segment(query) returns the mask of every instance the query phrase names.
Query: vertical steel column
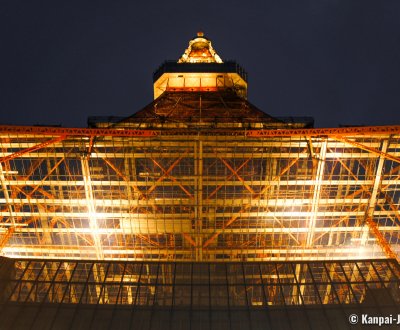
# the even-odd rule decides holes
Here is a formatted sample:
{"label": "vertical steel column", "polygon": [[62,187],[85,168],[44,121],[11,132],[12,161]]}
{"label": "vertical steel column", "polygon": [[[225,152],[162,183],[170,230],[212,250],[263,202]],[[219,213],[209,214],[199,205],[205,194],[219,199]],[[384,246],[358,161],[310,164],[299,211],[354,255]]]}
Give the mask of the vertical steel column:
{"label": "vertical steel column", "polygon": [[10,197],[8,191],[5,178],[3,169],[1,163],[0,164],[0,179],[2,188],[6,202],[8,210],[9,210],[10,218],[12,226],[8,228],[7,229],[3,236],[3,237],[0,242],[0,253],[9,240],[13,234],[15,230],[16,224],[13,211],[12,204],[10,201]]}
{"label": "vertical steel column", "polygon": [[327,148],[327,140],[322,142],[322,143],[318,159],[318,162],[314,188],[313,197],[311,208],[311,215],[309,221],[307,237],[306,242],[306,246],[308,247],[312,246],[313,242],[316,222],[317,218],[317,214],[319,206],[319,202],[321,193],[321,185],[323,177],[325,165],[325,159]]}
{"label": "vertical steel column", "polygon": [[[376,168],[376,170],[374,174],[375,178],[367,210],[366,211],[366,219],[374,217],[373,216],[373,214],[375,209],[377,197],[378,190],[381,182],[382,172],[385,159],[381,154],[379,158],[378,164]],[[388,140],[383,140],[381,148],[381,152],[386,153],[388,146]]]}
{"label": "vertical steel column", "polygon": [[81,157],[82,176],[83,175],[85,193],[87,205],[88,216],[90,229],[92,230],[92,235],[95,247],[96,252],[96,256],[98,260],[104,260],[104,255],[102,249],[101,242],[99,236],[98,226],[96,212],[95,201],[92,186],[90,173],[90,169],[87,154]]}
{"label": "vertical steel column", "polygon": [[8,210],[9,210],[11,223],[14,228],[15,226],[15,219],[13,214],[12,203],[10,200],[10,197],[6,183],[6,182],[2,165],[0,164],[0,179],[2,188],[6,202]]}
{"label": "vertical steel column", "polygon": [[370,198],[368,207],[365,214],[365,222],[368,226],[369,232],[365,230],[362,237],[361,241],[361,245],[365,245],[367,241],[370,231],[376,238],[383,251],[388,258],[393,258],[398,259],[397,255],[392,249],[390,245],[379,230],[378,226],[373,220],[375,210],[378,191],[381,184],[381,180],[385,156],[388,146],[388,140],[384,140],[382,143],[378,164],[375,173],[375,178],[372,192]]}
{"label": "vertical steel column", "polygon": [[203,238],[202,234],[203,220],[203,182],[203,145],[200,139],[195,142],[194,146],[195,152],[194,151],[195,161],[195,183],[196,185],[195,192],[195,241],[196,245],[195,250],[195,261],[203,261]]}

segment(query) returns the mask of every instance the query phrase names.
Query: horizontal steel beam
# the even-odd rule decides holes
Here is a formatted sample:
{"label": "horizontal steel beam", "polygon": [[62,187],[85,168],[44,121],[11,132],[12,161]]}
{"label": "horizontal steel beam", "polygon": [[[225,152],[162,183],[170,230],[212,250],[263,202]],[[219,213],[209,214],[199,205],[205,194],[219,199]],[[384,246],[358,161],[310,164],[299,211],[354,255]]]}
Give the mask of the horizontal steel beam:
{"label": "horizontal steel beam", "polygon": [[[306,180],[301,178],[294,180],[260,180],[228,181],[223,178],[220,180],[215,180],[215,178],[211,178],[203,177],[203,186],[216,186],[220,185],[225,186],[243,186],[246,184],[253,187],[262,186],[296,186],[300,187],[305,186],[312,186],[316,184],[316,180]],[[7,178],[3,181],[8,185],[13,186],[35,186],[39,185],[43,187],[50,186],[54,187],[61,186],[67,187],[84,186],[84,180],[55,180],[50,177],[47,181],[37,180],[22,180],[18,179],[12,180]],[[102,191],[105,187],[116,186],[120,187],[129,186],[136,186],[147,187],[152,185],[156,180],[153,178],[149,180],[136,181],[132,180],[127,182],[121,179],[120,181],[112,180],[92,180],[92,186],[103,186]],[[345,180],[321,180],[321,186],[372,186],[373,180]],[[180,182],[166,180],[157,183],[157,186],[179,186],[179,184],[187,186],[193,186],[196,179],[195,175],[191,179],[187,179],[187,177],[183,180],[178,176],[173,177]],[[382,185],[399,185],[399,180],[395,179],[390,180],[382,180]]]}
{"label": "horizontal steel beam", "polygon": [[[222,152],[217,154],[213,153],[204,152],[203,157],[205,159],[226,158],[243,159],[247,158],[258,159],[291,159],[296,158],[307,159],[311,157],[308,153],[295,150],[291,152],[267,152],[263,153],[257,152],[253,153],[249,152],[225,153]],[[183,153],[177,152],[168,152],[162,153],[158,152],[148,153],[136,152],[138,153],[112,152],[92,152],[89,158],[96,159],[100,159],[104,158],[111,159],[123,159],[127,158],[131,159],[162,158],[178,158]],[[50,150],[46,151],[24,153],[18,156],[18,159],[55,158],[60,158],[67,157],[67,159],[74,159],[82,156],[84,152],[63,152]],[[364,151],[362,152],[330,152],[326,153],[326,159],[339,159],[343,160],[350,159],[376,159],[376,154],[371,152]],[[6,160],[10,157],[16,158],[12,152],[0,152],[0,157]],[[194,155],[193,153],[189,153],[184,157],[187,159],[193,159]],[[391,152],[392,157],[400,156],[400,152]]]}
{"label": "horizontal steel beam", "polygon": [[[160,230],[156,230],[149,226],[144,226],[141,228],[128,227],[128,226],[120,228],[100,228],[96,230],[96,234],[101,235],[110,235],[137,234],[135,233],[146,235],[175,234],[190,233],[194,230],[192,228],[186,229],[182,229],[182,225],[169,222],[169,227],[167,227],[168,223],[162,223],[163,228],[154,228]],[[268,235],[273,234],[290,234],[307,233],[309,229],[306,227],[264,227],[260,228],[256,227],[250,227],[246,228],[226,228],[221,235],[226,234],[264,234]],[[72,227],[68,228],[55,227],[51,228],[39,228],[17,227],[15,229],[15,233],[48,233],[71,234],[92,234],[93,230],[89,228]],[[316,227],[314,231],[316,233],[357,233],[362,234],[364,229],[362,226],[346,226],[342,227]],[[400,226],[379,226],[378,229],[382,232],[400,232]],[[202,235],[208,235],[214,233],[215,229],[202,229]]]}
{"label": "horizontal steel beam", "polygon": [[[126,219],[135,220],[139,219],[157,221],[164,221],[167,219],[182,220],[191,221],[193,217],[191,213],[173,213],[151,214],[143,214],[123,212],[96,212],[96,217],[99,219]],[[307,218],[311,216],[312,212],[296,211],[261,211],[259,212],[240,212],[240,216],[240,218],[253,218],[262,220],[263,219],[278,218],[281,220],[293,221],[297,219]],[[42,218],[46,216],[49,217],[76,218],[88,218],[88,212],[65,212],[61,211],[57,212],[51,211],[34,212],[24,211],[14,211],[13,213],[14,217],[38,217]],[[319,218],[332,217],[361,216],[365,215],[365,211],[319,211],[315,213]],[[231,217],[239,214],[236,212],[223,212],[215,214],[215,217],[220,219],[225,218],[231,218]],[[381,211],[375,211],[374,217],[395,215],[396,213],[392,210],[383,210]],[[0,211],[0,216],[9,216],[9,211]]]}
{"label": "horizontal steel beam", "polygon": [[[172,130],[169,128],[165,130],[142,130],[126,128],[70,128],[56,127],[0,125],[0,135],[19,134],[44,135],[58,136],[62,135],[77,136],[113,136],[148,137],[160,135],[183,134],[189,135],[194,132],[187,128],[183,129],[176,129]],[[349,136],[356,135],[387,135],[400,134],[400,126],[376,126],[354,127],[330,128],[296,129],[251,130],[237,129],[213,129],[213,131],[227,132],[234,132],[243,136],[254,137],[291,136],[345,135]],[[207,128],[203,131],[207,132]]]}
{"label": "horizontal steel beam", "polygon": [[[270,256],[279,255],[292,258],[296,256],[308,259],[324,255],[326,259],[342,257],[348,259],[357,256],[368,258],[379,257],[385,258],[385,256],[369,248],[360,249],[360,247],[343,246],[341,247],[329,247],[307,248],[298,247],[288,248],[243,248],[239,249],[235,248],[208,248],[203,250],[204,257],[219,255],[228,255],[235,256],[239,255],[243,257],[247,255],[262,255],[267,261]],[[78,259],[95,259],[95,251],[94,247],[71,246],[59,246],[55,245],[46,247],[23,245],[4,246],[3,252],[7,255],[31,255],[38,259],[50,256],[54,258],[62,256],[64,257],[73,256]],[[144,254],[167,255],[181,255],[190,257],[194,254],[194,249],[169,249],[153,247],[138,249],[110,248],[105,246],[103,251],[105,260],[119,258],[132,258],[135,254],[140,256]]]}
{"label": "horizontal steel beam", "polygon": [[392,125],[394,126],[375,126],[353,127],[331,128],[324,128],[302,129],[290,129],[262,130],[248,130],[245,134],[249,137],[256,137],[260,138],[264,137],[281,136],[317,136],[321,135],[328,136],[341,136],[345,135],[348,136],[369,134],[372,135],[383,135],[400,134],[400,126]]}
{"label": "horizontal steel beam", "polygon": [[[257,150],[261,148],[279,147],[292,148],[297,148],[302,149],[307,147],[307,143],[302,137],[293,139],[276,138],[261,142],[252,140],[236,141],[227,140],[224,136],[224,143],[218,140],[212,141],[203,141],[204,147],[210,147],[215,148],[219,152],[227,152],[233,148],[242,147],[252,150]],[[123,139],[98,139],[93,143],[98,150],[105,148],[121,148],[132,147],[137,148],[136,152],[143,152],[142,148],[150,147],[155,148],[168,148],[172,151],[182,147],[194,146],[194,142],[186,139],[170,141],[168,139],[158,140],[149,139],[141,140],[133,140],[128,137]],[[75,148],[84,147],[89,145],[88,139],[81,137],[66,137],[62,143],[57,142],[52,145],[56,148]],[[5,148],[29,148],[35,146],[38,142],[26,142],[26,136],[14,136],[11,141],[4,142],[0,142],[1,146]],[[338,141],[333,139],[328,139],[328,146],[334,149],[349,149],[354,148],[347,143]],[[379,148],[382,137],[378,136],[372,141],[366,141],[363,136],[357,138],[365,145],[370,147]],[[389,148],[398,148],[400,142],[396,139],[392,138]],[[316,138],[312,140],[314,149],[321,146],[321,138]]]}
{"label": "horizontal steel beam", "polygon": [[[228,206],[241,206],[249,204],[253,206],[272,207],[293,207],[306,205],[310,205],[313,199],[294,199],[290,198],[274,199],[223,199],[219,198],[217,199],[204,199],[203,206],[225,207]],[[137,199],[128,200],[123,198],[115,199],[109,199],[105,198],[95,200],[96,207],[106,207],[110,206],[121,207],[144,206],[150,206],[154,205],[161,206],[195,206],[196,204],[192,199],[184,198],[154,198],[145,200]],[[9,198],[8,201],[13,204],[31,204],[62,205],[66,207],[73,207],[77,206],[87,207],[86,199],[57,199],[35,198]],[[345,204],[354,205],[369,203],[369,198],[339,199],[333,198],[331,199],[319,199],[319,205],[332,205],[337,207],[341,207]],[[0,204],[4,204],[7,202],[5,198],[0,198]],[[386,199],[378,199],[378,203],[385,203]]]}

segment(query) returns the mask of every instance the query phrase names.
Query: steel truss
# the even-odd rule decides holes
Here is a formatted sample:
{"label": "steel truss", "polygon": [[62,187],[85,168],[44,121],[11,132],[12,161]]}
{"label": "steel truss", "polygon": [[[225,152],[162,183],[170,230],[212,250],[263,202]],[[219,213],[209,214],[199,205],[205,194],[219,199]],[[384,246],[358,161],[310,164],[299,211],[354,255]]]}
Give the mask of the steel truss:
{"label": "steel truss", "polygon": [[0,242],[3,255],[17,257],[63,258],[75,259],[186,260],[269,260],[346,259],[386,257],[398,257],[400,250],[400,188],[400,126],[323,129],[273,130],[248,131],[244,130],[192,131],[166,130],[88,129],[0,126],[0,176],[2,189],[0,193]]}

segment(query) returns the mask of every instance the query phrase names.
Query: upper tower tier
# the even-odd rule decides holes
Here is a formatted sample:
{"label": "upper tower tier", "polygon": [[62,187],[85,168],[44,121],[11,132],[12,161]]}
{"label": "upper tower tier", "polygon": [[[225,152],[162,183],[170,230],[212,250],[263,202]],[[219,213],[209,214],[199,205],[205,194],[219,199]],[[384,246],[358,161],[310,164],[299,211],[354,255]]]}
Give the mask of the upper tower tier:
{"label": "upper tower tier", "polygon": [[153,73],[154,91],[154,99],[158,98],[164,91],[213,91],[230,89],[235,91],[237,95],[243,98],[247,98],[247,74],[236,62],[230,61],[223,62],[212,46],[211,42],[202,32],[198,32],[196,37],[189,42],[189,46],[178,61],[166,61]]}
{"label": "upper tower tier", "polygon": [[186,49],[184,53],[178,61],[178,63],[223,63],[223,62],[217,53],[216,53],[211,44],[211,41],[204,37],[204,32],[198,32],[196,37],[193,40],[189,41],[189,45],[187,49]]}

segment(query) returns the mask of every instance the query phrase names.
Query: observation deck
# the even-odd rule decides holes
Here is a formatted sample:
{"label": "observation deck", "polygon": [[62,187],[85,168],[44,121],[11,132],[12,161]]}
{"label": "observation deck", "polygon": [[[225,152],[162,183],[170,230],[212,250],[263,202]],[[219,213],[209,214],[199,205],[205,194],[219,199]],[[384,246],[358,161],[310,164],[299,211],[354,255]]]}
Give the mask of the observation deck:
{"label": "observation deck", "polygon": [[234,61],[229,61],[223,62],[212,46],[210,41],[206,38],[202,32],[199,32],[196,37],[189,42],[189,45],[182,56],[178,61],[166,61],[153,73],[154,93],[154,100],[166,91],[210,91],[233,90],[239,97],[247,99],[247,73],[241,66]]}

